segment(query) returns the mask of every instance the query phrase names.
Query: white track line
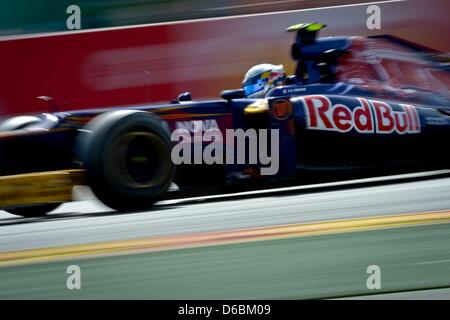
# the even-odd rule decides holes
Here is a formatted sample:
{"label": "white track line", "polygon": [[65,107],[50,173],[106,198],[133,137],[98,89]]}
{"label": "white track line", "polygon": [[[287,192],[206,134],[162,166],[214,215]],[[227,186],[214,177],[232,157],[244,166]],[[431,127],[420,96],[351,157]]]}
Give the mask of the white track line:
{"label": "white track line", "polygon": [[276,1],[262,2],[239,5],[237,5],[218,7],[209,8],[198,10],[201,11],[215,11],[226,10],[243,8],[256,7],[267,6],[280,4],[297,3],[303,2],[305,0],[284,0],[280,1]]}
{"label": "white track line", "polygon": [[450,263],[450,259],[444,259],[442,260],[426,261],[414,263],[411,265],[424,265],[437,264],[446,263]]}
{"label": "white track line", "polygon": [[331,187],[354,185],[355,184],[363,184],[392,181],[398,180],[399,181],[407,179],[429,177],[447,174],[450,174],[450,170],[438,170],[434,171],[430,171],[415,173],[403,174],[369,178],[359,179],[325,183],[305,185],[270,189],[249,191],[227,194],[214,195],[170,200],[163,200],[157,204],[170,204],[188,201],[198,201],[216,199],[227,197],[237,197],[255,195],[269,193],[274,193],[294,191],[309,190]]}

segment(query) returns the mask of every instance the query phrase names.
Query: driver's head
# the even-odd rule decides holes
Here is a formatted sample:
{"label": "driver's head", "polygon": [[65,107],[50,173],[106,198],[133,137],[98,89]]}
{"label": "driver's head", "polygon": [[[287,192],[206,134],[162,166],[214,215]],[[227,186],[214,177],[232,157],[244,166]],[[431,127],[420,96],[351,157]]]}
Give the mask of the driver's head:
{"label": "driver's head", "polygon": [[245,76],[243,81],[242,86],[244,93],[247,98],[260,98],[264,97],[267,92],[271,89],[279,85],[283,85],[286,78],[286,75],[282,65],[264,64],[259,64],[249,69]]}

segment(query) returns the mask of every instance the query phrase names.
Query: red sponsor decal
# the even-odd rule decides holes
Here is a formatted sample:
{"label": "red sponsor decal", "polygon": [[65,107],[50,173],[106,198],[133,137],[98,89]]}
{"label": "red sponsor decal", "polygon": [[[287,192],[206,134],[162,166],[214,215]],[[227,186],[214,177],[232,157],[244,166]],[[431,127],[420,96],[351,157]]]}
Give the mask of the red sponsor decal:
{"label": "red sponsor decal", "polygon": [[353,111],[354,116],[355,128],[358,132],[365,133],[373,133],[374,131],[373,119],[370,106],[367,100],[363,99],[358,99],[360,103],[360,106],[355,108]]}
{"label": "red sponsor decal", "polygon": [[388,103],[380,101],[357,98],[359,105],[352,109],[342,104],[334,104],[326,97],[321,95],[305,96],[303,98],[307,119],[307,128],[312,129],[343,132],[347,132],[353,129],[361,133],[378,133],[387,134],[395,132],[399,134],[414,133],[418,133],[421,131],[420,120],[416,108],[410,105],[399,104],[401,111],[395,111]]}

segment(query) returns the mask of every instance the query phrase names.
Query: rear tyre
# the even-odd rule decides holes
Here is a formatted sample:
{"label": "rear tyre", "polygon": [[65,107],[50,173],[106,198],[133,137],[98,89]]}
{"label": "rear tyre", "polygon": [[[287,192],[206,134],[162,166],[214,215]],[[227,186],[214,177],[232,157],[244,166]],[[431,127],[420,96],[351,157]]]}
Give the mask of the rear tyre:
{"label": "rear tyre", "polygon": [[122,110],[108,112],[93,119],[85,128],[79,137],[77,149],[78,156],[87,172],[87,182],[96,196],[106,205],[118,211],[146,210],[153,204],[166,192],[170,185],[174,174],[174,166],[171,160],[171,144],[169,131],[162,120],[148,112],[133,110]]}
{"label": "rear tyre", "polygon": [[60,206],[60,203],[50,203],[46,204],[43,204],[33,205],[21,207],[2,209],[5,211],[11,214],[17,215],[25,217],[39,217],[44,216],[51,211],[55,210],[56,208]]}

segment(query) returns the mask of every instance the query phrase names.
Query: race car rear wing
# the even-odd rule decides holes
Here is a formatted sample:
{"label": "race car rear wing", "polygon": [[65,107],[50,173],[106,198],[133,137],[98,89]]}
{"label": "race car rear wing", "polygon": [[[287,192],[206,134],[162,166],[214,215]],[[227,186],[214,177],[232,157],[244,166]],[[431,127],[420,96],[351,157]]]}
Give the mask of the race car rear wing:
{"label": "race car rear wing", "polygon": [[435,64],[435,67],[440,68],[447,71],[450,71],[450,53],[444,52],[410,41],[392,35],[384,34],[383,35],[369,36],[368,39],[383,39],[399,44],[412,50],[420,54],[421,58],[427,61]]}
{"label": "race car rear wing", "polygon": [[332,77],[334,72],[333,68],[336,63],[337,58],[347,51],[351,42],[350,37],[318,38],[319,33],[326,25],[319,23],[301,23],[287,27],[286,31],[291,32],[296,32],[295,42],[291,45],[291,55],[294,60],[298,61],[296,71],[296,75],[300,81],[306,84],[321,82],[328,82]]}

